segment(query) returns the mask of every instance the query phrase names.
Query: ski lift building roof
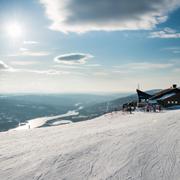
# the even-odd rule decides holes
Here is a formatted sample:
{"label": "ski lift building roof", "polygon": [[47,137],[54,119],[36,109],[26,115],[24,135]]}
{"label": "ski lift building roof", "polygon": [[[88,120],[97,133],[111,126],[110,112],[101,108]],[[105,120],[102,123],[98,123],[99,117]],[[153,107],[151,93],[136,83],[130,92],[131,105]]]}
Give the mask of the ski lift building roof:
{"label": "ski lift building roof", "polygon": [[143,102],[150,103],[156,103],[161,105],[165,107],[173,106],[176,105],[180,105],[180,88],[177,88],[177,85],[174,84],[172,87],[164,90],[159,91],[159,92],[152,95],[149,94],[138,89],[137,88],[138,99],[139,103]]}

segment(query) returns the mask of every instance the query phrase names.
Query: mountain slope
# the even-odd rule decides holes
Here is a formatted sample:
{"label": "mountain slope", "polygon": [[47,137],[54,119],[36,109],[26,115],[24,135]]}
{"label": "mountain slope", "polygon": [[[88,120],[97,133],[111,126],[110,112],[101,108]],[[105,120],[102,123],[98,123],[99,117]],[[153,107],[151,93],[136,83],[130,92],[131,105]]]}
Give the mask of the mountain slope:
{"label": "mountain slope", "polygon": [[[19,124],[19,122],[24,123],[28,120],[41,117],[48,116],[53,116],[63,114],[71,110],[77,110],[82,108],[86,106],[89,106],[106,101],[109,101],[115,98],[124,96],[122,95],[124,94],[106,94],[102,95],[90,94],[0,94],[0,131],[6,131],[13,128],[17,127]],[[77,117],[76,121],[80,121],[82,119]],[[85,117],[83,120],[86,119]]]}
{"label": "mountain slope", "polygon": [[[113,100],[107,101],[100,103],[95,104],[91,106],[87,106],[78,112],[82,115],[86,116],[90,119],[96,117],[97,117],[104,114],[105,113],[114,111],[116,109],[120,110],[122,109],[122,105],[133,101],[137,101],[138,97],[137,98],[137,94],[134,94],[123,97],[117,98]],[[154,94],[160,91],[159,89],[155,89],[153,90],[145,91],[150,94]],[[78,120],[79,122],[79,119]]]}
{"label": "mountain slope", "polygon": [[86,121],[57,127],[44,128],[31,130],[22,132],[8,132],[0,133],[0,179],[3,180],[11,179],[22,180],[40,179],[47,180],[51,179],[55,180],[64,179],[74,180],[95,179],[150,180],[154,179],[159,180],[177,180],[180,176],[180,132],[180,110],[176,110],[159,113],[145,113],[137,112],[133,115],[120,113],[108,114],[90,121]]}

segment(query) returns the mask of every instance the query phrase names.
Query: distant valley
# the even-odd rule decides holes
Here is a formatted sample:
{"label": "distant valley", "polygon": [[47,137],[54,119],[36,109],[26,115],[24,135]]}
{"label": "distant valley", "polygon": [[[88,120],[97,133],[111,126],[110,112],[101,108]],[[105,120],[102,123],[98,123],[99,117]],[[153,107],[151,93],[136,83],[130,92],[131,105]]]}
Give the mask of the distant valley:
{"label": "distant valley", "polygon": [[[73,122],[77,122],[92,119],[108,112],[114,111],[114,109],[121,110],[124,103],[126,103],[137,100],[137,95],[128,93],[121,93],[117,94],[105,94],[101,95],[97,94],[43,94],[45,95],[37,94],[0,94],[0,131],[6,131],[10,129],[18,127],[20,123],[25,123],[29,120],[36,118],[43,117],[55,116],[65,114],[69,111],[75,111],[79,113],[78,115],[68,116],[58,119],[61,120],[69,120]],[[50,126],[48,125],[57,122],[53,120],[48,123],[42,126]],[[149,93],[152,94],[160,90],[150,90]]]}
{"label": "distant valley", "polygon": [[[17,127],[21,123],[25,122],[30,119],[47,116],[53,116],[67,113],[67,112],[72,110],[76,110],[80,112],[79,116],[73,117],[68,117],[65,119],[71,119],[72,121],[76,121],[85,120],[90,118],[92,113],[91,110],[95,105],[107,102],[116,99],[127,94],[106,94],[102,95],[88,94],[42,94],[44,95],[38,94],[0,94],[0,131],[6,131],[13,128]],[[101,114],[101,111],[98,111],[97,114]]]}

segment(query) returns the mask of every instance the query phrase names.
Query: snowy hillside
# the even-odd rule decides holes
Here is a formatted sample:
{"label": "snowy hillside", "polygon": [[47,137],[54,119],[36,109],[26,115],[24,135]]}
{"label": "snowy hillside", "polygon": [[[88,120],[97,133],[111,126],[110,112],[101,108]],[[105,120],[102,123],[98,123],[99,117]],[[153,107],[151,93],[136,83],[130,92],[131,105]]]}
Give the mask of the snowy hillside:
{"label": "snowy hillside", "polygon": [[108,114],[95,119],[94,120],[53,127],[20,131],[15,131],[0,133],[0,180],[29,180],[33,179],[44,180],[59,180],[63,179],[72,180],[102,180],[106,179],[133,180],[178,180],[180,176],[180,110],[158,113],[144,113],[138,112],[132,115],[124,115],[120,112],[112,115]]}

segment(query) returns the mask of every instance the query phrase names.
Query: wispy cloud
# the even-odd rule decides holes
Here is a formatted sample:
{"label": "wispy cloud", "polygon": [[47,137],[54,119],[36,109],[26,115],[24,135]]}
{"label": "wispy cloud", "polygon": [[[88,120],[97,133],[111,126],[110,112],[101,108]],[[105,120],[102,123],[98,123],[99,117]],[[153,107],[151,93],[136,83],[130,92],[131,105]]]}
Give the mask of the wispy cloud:
{"label": "wispy cloud", "polygon": [[130,69],[124,69],[121,67],[120,69],[119,66],[114,68],[116,69],[111,71],[113,74],[123,75],[127,75],[133,72],[135,72]]}
{"label": "wispy cloud", "polygon": [[15,65],[21,66],[25,66],[34,65],[40,63],[37,61],[32,61],[18,60],[13,60],[15,61],[11,61],[10,64]]}
{"label": "wispy cloud", "polygon": [[36,41],[35,41],[24,41],[23,44],[28,45],[36,45],[40,43]]}
{"label": "wispy cloud", "polygon": [[89,59],[93,57],[93,56],[89,54],[79,53],[68,53],[70,54],[66,54],[55,57],[55,62],[68,65],[72,65],[85,64]]}
{"label": "wispy cloud", "polygon": [[17,56],[31,56],[36,57],[34,56],[38,57],[43,56],[47,56],[51,54],[50,52],[46,51],[33,51],[26,48],[21,48],[18,50],[20,51],[14,54],[9,55],[7,55],[12,57]]}
{"label": "wispy cloud", "polygon": [[106,31],[123,30],[128,30],[151,29],[158,24],[167,20],[168,13],[172,11],[180,5],[180,0],[139,0],[135,2],[131,0],[97,0],[53,0],[39,0],[45,7],[47,16],[52,22],[50,28],[57,31],[66,32],[76,32],[80,33],[90,31],[97,31],[102,30]]}
{"label": "wispy cloud", "polygon": [[2,61],[0,61],[0,70],[5,70],[9,69],[9,66]]}
{"label": "wispy cloud", "polygon": [[51,54],[50,52],[44,51],[25,51],[19,54],[21,56],[47,56]]}
{"label": "wispy cloud", "polygon": [[96,76],[100,76],[105,77],[109,75],[110,73],[106,71],[99,71],[97,72],[93,72],[92,75]]}
{"label": "wispy cloud", "polygon": [[167,39],[174,38],[172,39],[180,38],[180,32],[178,32],[175,30],[170,28],[166,28],[160,31],[156,31],[149,34],[151,35],[148,37],[153,38],[158,38]]}
{"label": "wispy cloud", "polygon": [[5,62],[1,61],[0,62],[0,71],[7,72],[13,72],[14,70],[14,68],[6,64]]}
{"label": "wispy cloud", "polygon": [[30,49],[24,48],[23,47],[18,50],[20,51],[24,51],[22,52],[27,51]]}
{"label": "wispy cloud", "polygon": [[52,67],[58,68],[69,69],[97,69],[102,67],[102,65],[100,64],[77,64],[69,66],[70,65],[64,64],[56,64]]}
{"label": "wispy cloud", "polygon": [[137,63],[131,63],[120,66],[114,66],[114,68],[119,69],[124,69],[122,70],[127,69],[128,71],[131,70],[145,70],[164,69],[169,68],[174,66],[174,64],[172,63],[155,63],[143,62],[139,62]]}
{"label": "wispy cloud", "polygon": [[88,64],[85,66],[90,67],[101,67],[103,65],[99,64]]}
{"label": "wispy cloud", "polygon": [[0,71],[4,72],[17,73],[32,73],[39,74],[54,75],[67,75],[71,73],[68,71],[59,70],[53,69],[40,70],[36,69],[31,69],[19,68],[15,68],[11,66],[8,65],[2,61],[0,61]]}
{"label": "wispy cloud", "polygon": [[24,71],[22,72],[34,73],[40,74],[53,75],[67,75],[71,73],[67,71],[61,71],[53,69],[45,70],[35,70],[23,69],[19,69],[19,73],[20,72]]}

